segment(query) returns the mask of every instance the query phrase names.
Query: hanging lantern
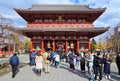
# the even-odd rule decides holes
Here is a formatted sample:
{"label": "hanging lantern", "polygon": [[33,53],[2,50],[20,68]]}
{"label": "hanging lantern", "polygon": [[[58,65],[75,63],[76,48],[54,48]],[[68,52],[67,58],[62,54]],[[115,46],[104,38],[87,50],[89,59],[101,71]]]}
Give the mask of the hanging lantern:
{"label": "hanging lantern", "polygon": [[70,44],[70,48],[74,49],[72,48],[74,48],[74,44],[72,40],[71,42]]}
{"label": "hanging lantern", "polygon": [[47,47],[47,48],[51,48],[50,40],[49,42],[48,40]]}

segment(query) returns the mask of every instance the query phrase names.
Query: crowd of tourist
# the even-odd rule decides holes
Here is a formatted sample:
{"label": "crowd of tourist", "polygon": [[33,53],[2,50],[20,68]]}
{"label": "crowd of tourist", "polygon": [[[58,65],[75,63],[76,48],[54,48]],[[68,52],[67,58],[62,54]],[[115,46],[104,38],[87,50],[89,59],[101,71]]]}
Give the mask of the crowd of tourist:
{"label": "crowd of tourist", "polygon": [[[33,66],[34,65],[38,76],[42,74],[41,73],[43,70],[44,67],[44,71],[46,74],[50,73],[50,66],[52,67],[59,68],[60,64],[60,62],[64,61],[67,65],[68,62],[69,66],[69,70],[71,71],[75,71],[77,67],[78,69],[79,67],[79,70],[83,73],[87,73],[89,75],[89,79],[90,81],[97,80],[98,75],[99,77],[99,81],[101,81],[104,74],[106,79],[111,79],[111,75],[110,77],[111,72],[110,69],[112,61],[110,58],[109,53],[104,53],[102,56],[100,52],[81,51],[80,53],[76,53],[72,48],[68,53],[65,52],[60,50],[52,51],[48,50],[40,51],[41,50],[37,51],[33,50],[29,53],[30,61],[30,66]],[[16,55],[15,53],[11,58],[10,61],[11,66],[12,64],[13,74],[13,78],[15,75],[16,67],[17,67],[19,63],[19,59]],[[116,58],[116,63],[118,67],[118,72],[120,75],[120,54],[119,52]],[[15,62],[17,63],[14,63]]]}

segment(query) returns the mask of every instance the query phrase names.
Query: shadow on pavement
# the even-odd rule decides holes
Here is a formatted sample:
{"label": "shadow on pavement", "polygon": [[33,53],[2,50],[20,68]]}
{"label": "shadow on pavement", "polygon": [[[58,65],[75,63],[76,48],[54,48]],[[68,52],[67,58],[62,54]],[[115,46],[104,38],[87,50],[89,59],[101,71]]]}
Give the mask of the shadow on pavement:
{"label": "shadow on pavement", "polygon": [[36,76],[37,74],[37,72],[35,68],[32,69],[32,70],[35,74]]}
{"label": "shadow on pavement", "polygon": [[20,71],[21,70],[17,69],[15,75],[16,76]]}
{"label": "shadow on pavement", "polygon": [[[76,70],[71,71],[68,67],[60,66],[59,68],[68,70],[68,71],[73,73],[74,74],[78,75],[80,77],[88,79],[88,75],[87,77],[86,73],[82,73],[81,71],[76,69]],[[63,63],[62,65],[64,65]],[[66,65],[65,64],[65,66],[66,66]]]}
{"label": "shadow on pavement", "polygon": [[111,78],[116,80],[120,81],[120,75],[116,72],[111,72]]}

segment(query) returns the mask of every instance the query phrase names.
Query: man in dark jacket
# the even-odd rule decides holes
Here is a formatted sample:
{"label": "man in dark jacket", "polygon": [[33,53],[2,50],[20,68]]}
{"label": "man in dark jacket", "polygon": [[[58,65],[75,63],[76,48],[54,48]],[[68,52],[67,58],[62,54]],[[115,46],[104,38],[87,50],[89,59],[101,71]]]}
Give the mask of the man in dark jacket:
{"label": "man in dark jacket", "polygon": [[103,76],[102,72],[103,62],[104,64],[103,57],[102,59],[101,54],[97,54],[97,58],[95,60],[95,65],[96,69],[95,74],[95,80],[97,80],[98,72],[99,74],[99,78],[100,80],[99,81],[103,80],[102,79],[102,74]]}
{"label": "man in dark jacket", "polygon": [[16,53],[10,58],[10,64],[12,68],[12,78],[14,78],[16,73],[17,68],[19,64],[19,59]]}

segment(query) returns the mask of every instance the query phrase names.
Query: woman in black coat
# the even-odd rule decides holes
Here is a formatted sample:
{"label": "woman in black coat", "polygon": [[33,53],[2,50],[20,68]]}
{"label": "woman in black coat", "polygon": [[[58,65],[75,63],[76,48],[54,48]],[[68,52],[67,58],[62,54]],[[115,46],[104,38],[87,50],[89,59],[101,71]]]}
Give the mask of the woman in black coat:
{"label": "woman in black coat", "polygon": [[120,75],[120,52],[119,52],[116,58],[116,63],[118,68],[118,72]]}

